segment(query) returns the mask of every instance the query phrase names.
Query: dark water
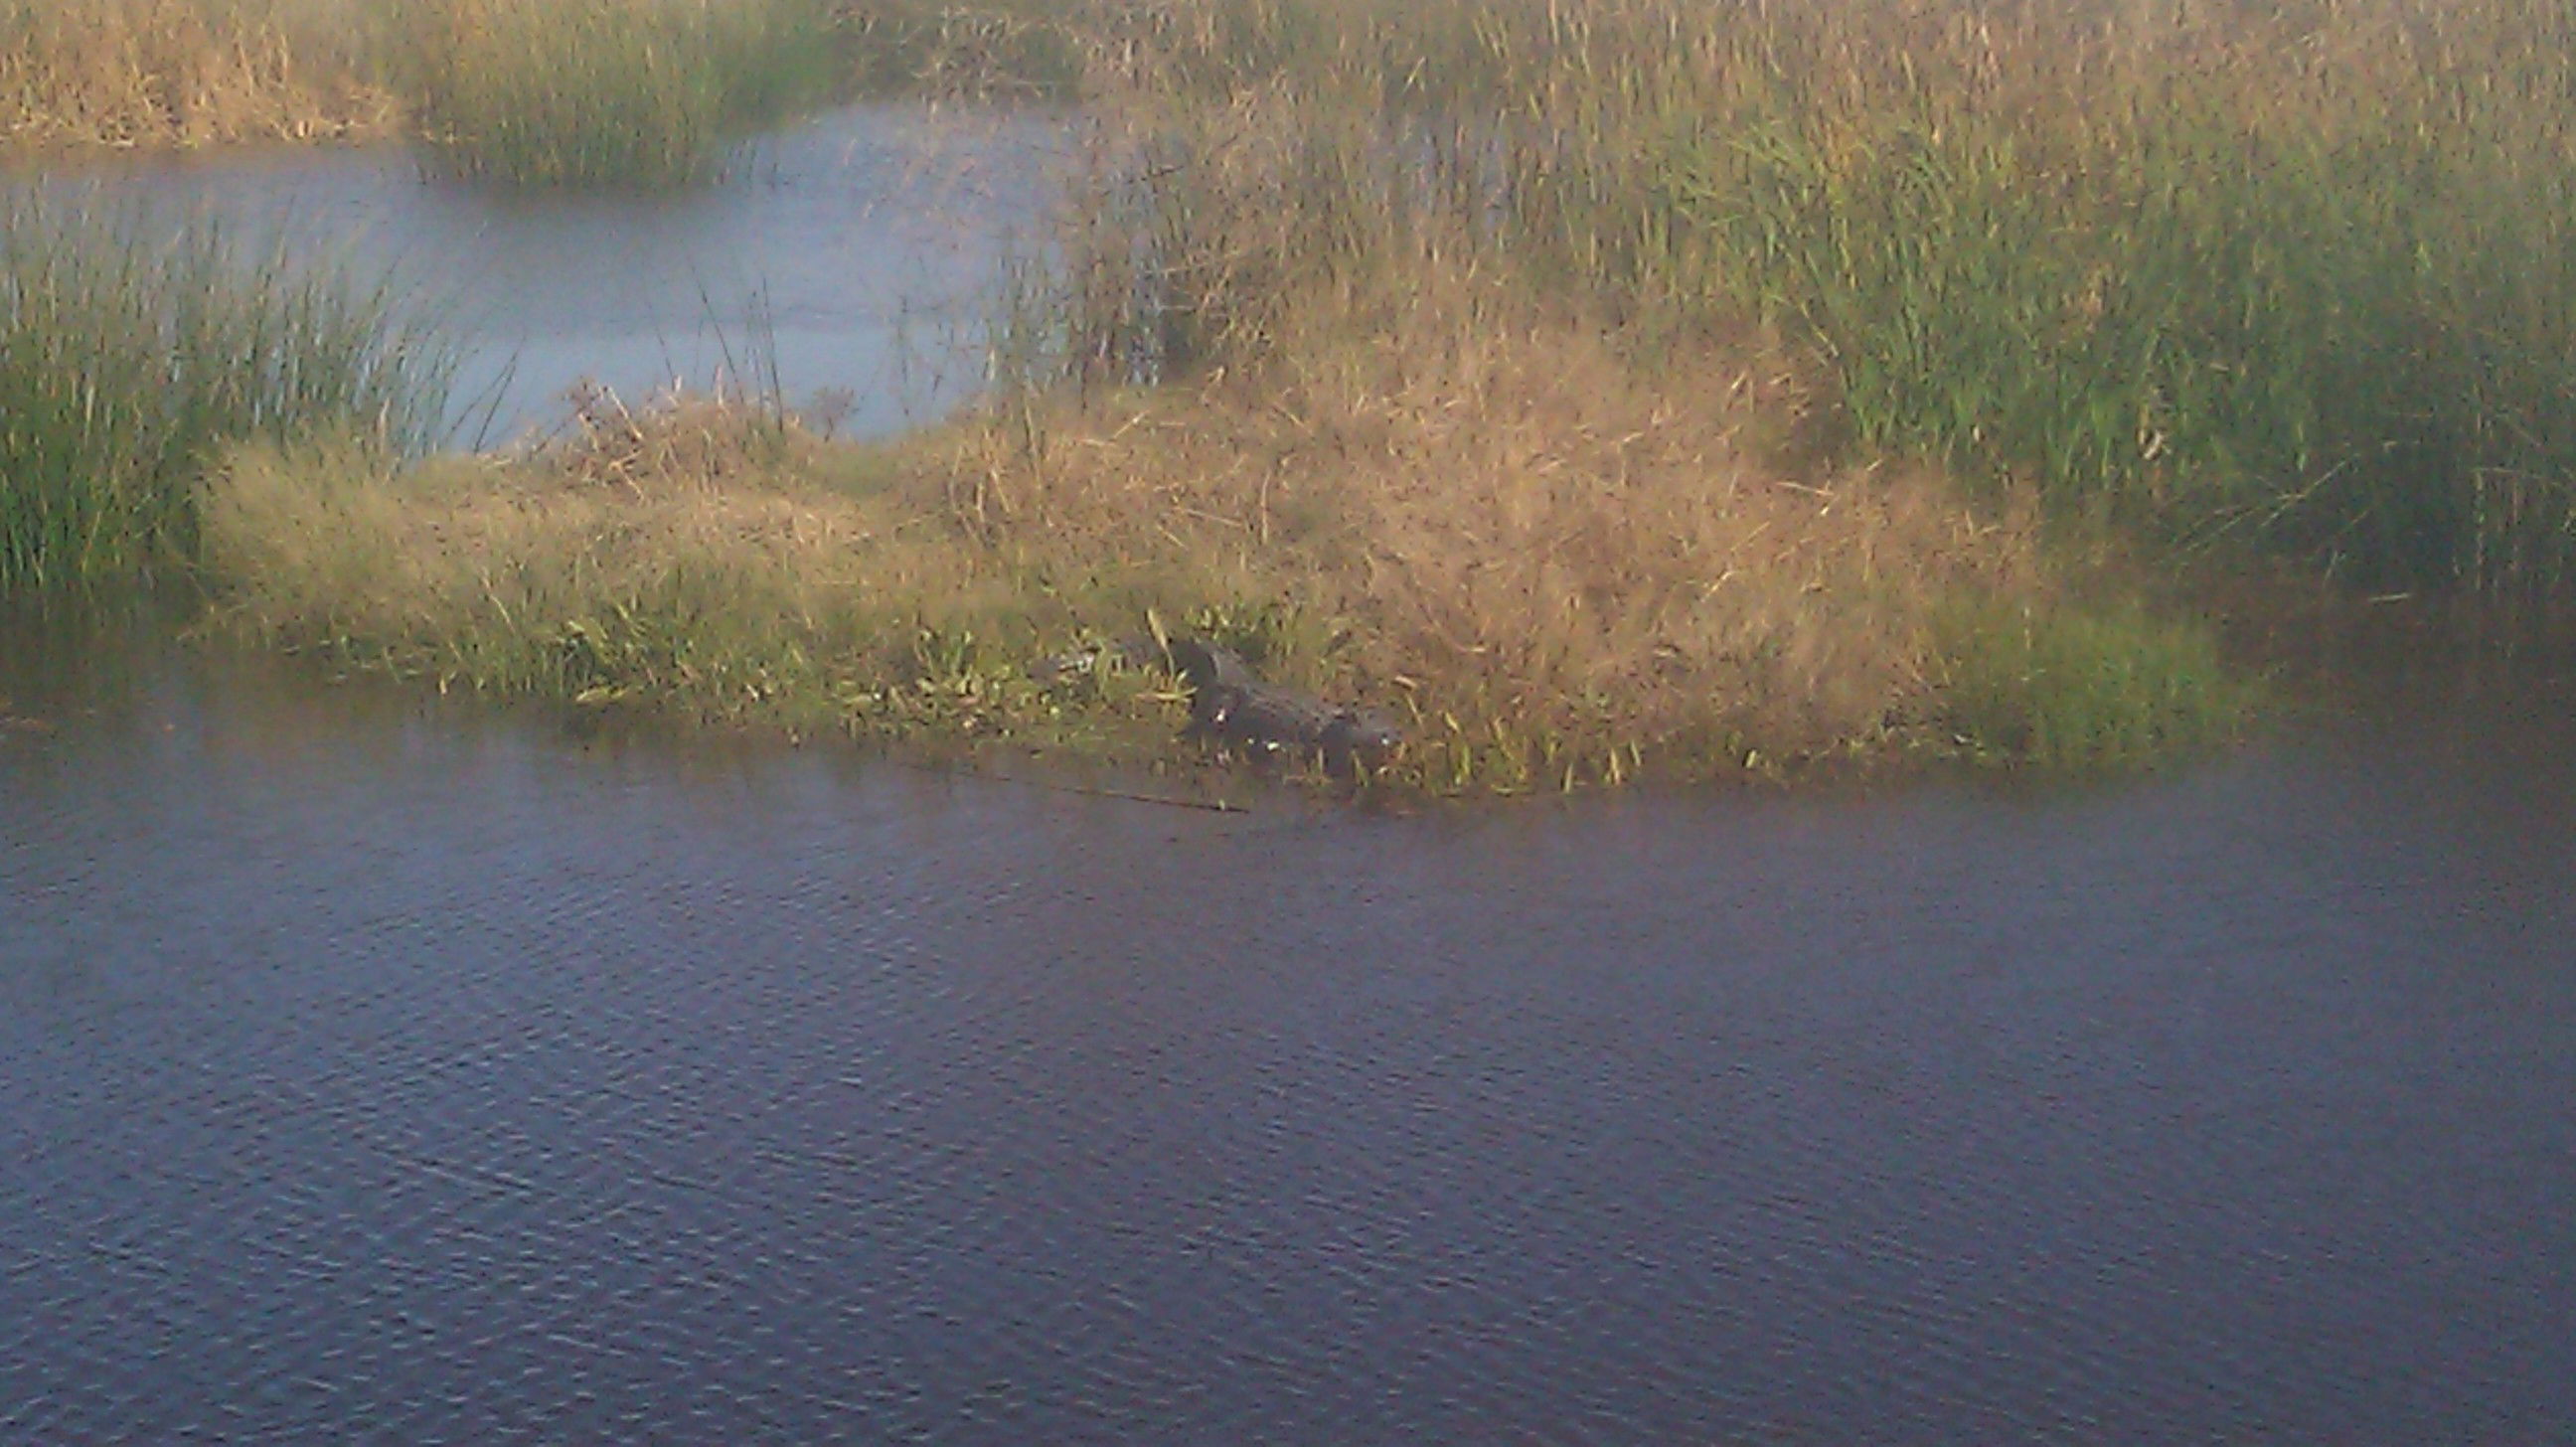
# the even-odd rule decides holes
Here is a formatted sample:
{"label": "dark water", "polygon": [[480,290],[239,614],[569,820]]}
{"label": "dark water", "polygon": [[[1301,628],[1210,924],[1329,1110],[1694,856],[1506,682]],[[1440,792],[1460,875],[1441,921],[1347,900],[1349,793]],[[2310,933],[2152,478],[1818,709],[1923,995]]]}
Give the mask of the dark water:
{"label": "dark water", "polygon": [[363,282],[386,281],[407,313],[436,321],[462,351],[453,418],[463,441],[496,440],[564,416],[563,393],[582,378],[599,379],[634,404],[677,382],[781,390],[800,407],[822,391],[848,394],[847,430],[878,433],[940,414],[984,383],[986,324],[1003,259],[1039,245],[1043,179],[1064,138],[1062,122],[1042,116],[949,113],[934,119],[909,108],[864,107],[831,114],[745,148],[721,184],[672,194],[529,195],[428,178],[403,147],[133,157],[0,180],[119,217],[143,216],[147,233],[213,224],[258,251],[276,237],[300,257],[331,260]]}
{"label": "dark water", "polygon": [[18,624],[0,633],[0,693],[52,729],[0,732],[0,1441],[2255,1442],[2542,1443],[2576,1436],[2576,1120],[2576,688],[2562,651],[2481,685],[2439,667],[2391,671],[2372,701],[2223,759],[2129,786],[2027,795],[1958,786],[1803,800],[1718,793],[1373,816],[1281,798],[1231,817],[929,774],[844,750],[574,739],[544,714],[505,713]]}

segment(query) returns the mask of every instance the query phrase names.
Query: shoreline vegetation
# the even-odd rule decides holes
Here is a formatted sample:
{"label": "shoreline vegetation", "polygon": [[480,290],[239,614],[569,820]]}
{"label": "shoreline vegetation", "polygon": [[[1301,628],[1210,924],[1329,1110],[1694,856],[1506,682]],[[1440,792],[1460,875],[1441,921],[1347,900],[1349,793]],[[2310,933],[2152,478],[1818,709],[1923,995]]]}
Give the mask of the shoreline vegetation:
{"label": "shoreline vegetation", "polygon": [[281,251],[247,254],[220,234],[148,234],[127,218],[78,214],[22,197],[0,198],[0,592],[59,590],[187,573],[199,548],[204,465],[224,448],[263,438],[283,443],[325,429],[359,430],[391,447],[426,443],[440,415],[448,363],[438,343],[395,320],[388,297],[349,286],[341,276],[301,271]]}
{"label": "shoreline vegetation", "polygon": [[0,0],[0,155],[56,156],[88,149],[182,149],[261,143],[414,141],[430,165],[464,177],[509,185],[656,188],[692,184],[718,170],[732,141],[855,89],[854,30],[826,0]]}
{"label": "shoreline vegetation", "polygon": [[[258,35],[364,34],[335,51],[236,43],[322,95],[344,75],[381,87],[390,131],[429,137],[451,169],[547,184],[681,184],[705,174],[724,134],[839,94],[1073,102],[1084,122],[1048,243],[995,302],[988,399],[957,420],[882,444],[835,441],[770,398],[577,396],[558,435],[498,456],[420,455],[378,411],[337,402],[188,434],[150,508],[66,503],[88,473],[0,460],[1,588],[188,569],[214,597],[216,626],[357,668],[720,723],[1141,758],[1169,755],[1182,707],[1169,676],[1113,669],[1045,687],[1031,663],[1159,621],[1221,640],[1282,681],[1393,714],[1412,736],[1390,779],[1432,792],[1506,791],[1958,757],[2070,770],[2133,764],[2238,731],[2265,693],[2205,602],[2212,579],[2349,595],[2563,600],[2576,552],[2576,21],[2542,0],[2144,0],[1781,7],[1674,0],[756,0],[405,0],[364,33],[321,24],[342,0],[121,0],[134,15]],[[37,308],[19,221],[0,244],[0,394],[86,344],[81,305]],[[0,0],[0,34],[62,7]]]}

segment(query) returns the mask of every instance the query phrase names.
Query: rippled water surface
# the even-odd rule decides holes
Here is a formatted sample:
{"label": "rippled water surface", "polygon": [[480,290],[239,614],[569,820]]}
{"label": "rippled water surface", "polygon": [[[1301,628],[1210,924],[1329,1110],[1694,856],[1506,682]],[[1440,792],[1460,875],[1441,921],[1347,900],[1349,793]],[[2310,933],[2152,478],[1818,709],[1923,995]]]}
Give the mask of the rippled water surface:
{"label": "rippled water surface", "polygon": [[[2416,646],[2360,697],[2237,754],[2139,783],[2038,793],[1935,785],[1862,797],[1705,793],[1386,814],[1273,795],[1227,815],[916,769],[849,751],[625,738],[172,645],[163,634],[0,617],[0,1442],[1173,1442],[2546,1442],[2576,1439],[2576,1228],[2576,671],[2564,646],[2481,672]],[[851,112],[760,145],[721,188],[681,196],[519,201],[423,181],[397,152],[131,162],[41,184],[342,250],[460,328],[495,431],[544,420],[586,373],[631,395],[752,359],[797,398],[843,388],[864,430],[927,414],[973,383],[974,317],[1055,135],[1044,121],[917,137],[884,113]]]}
{"label": "rippled water surface", "polygon": [[2222,760],[2121,787],[2034,794],[1955,787],[1803,800],[1721,793],[1375,815],[1274,797],[1230,816],[924,772],[842,750],[580,739],[550,717],[313,681],[294,671],[15,622],[1,631],[0,1004],[0,1440],[1527,1442],[2563,1441],[2576,1431],[2566,1325],[2576,1311],[2576,843],[2570,683],[2559,653],[2506,687],[2395,673],[2383,697]]}

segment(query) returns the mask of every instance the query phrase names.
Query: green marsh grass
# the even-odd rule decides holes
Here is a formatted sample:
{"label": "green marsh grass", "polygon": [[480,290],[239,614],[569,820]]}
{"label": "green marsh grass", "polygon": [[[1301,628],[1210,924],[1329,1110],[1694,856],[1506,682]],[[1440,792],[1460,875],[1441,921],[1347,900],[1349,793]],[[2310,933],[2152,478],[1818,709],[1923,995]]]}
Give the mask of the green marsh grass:
{"label": "green marsh grass", "polygon": [[2240,542],[2288,553],[2368,585],[2556,591],[2576,554],[2576,113],[2561,10],[2506,1],[2462,6],[2237,7],[2226,33],[2172,24],[2065,37],[2051,61],[2040,30],[1988,47],[1961,39],[1846,105],[1807,105],[1680,148],[1672,202],[1677,222],[1709,239],[1723,294],[1807,340],[1833,370],[1846,419],[1862,443],[1928,454],[1971,476],[2037,483],[2061,510],[2126,521],[2185,549]]}
{"label": "green marsh grass", "polygon": [[1944,676],[1940,719],[1971,758],[2065,773],[2136,765],[2239,731],[2258,708],[2262,692],[2226,661],[2211,627],[2152,614],[2133,602],[2082,608],[2015,606],[1991,602],[1958,610],[1943,621]]}
{"label": "green marsh grass", "polygon": [[[1161,381],[1244,366],[1304,344],[1316,298],[1397,297],[1427,255],[1461,261],[1541,295],[1584,298],[1649,367],[1666,344],[1712,331],[1766,336],[1793,357],[1817,406],[1790,431],[1846,460],[1891,454],[1931,462],[1998,497],[2032,487],[2057,517],[2114,522],[2183,552],[2270,551],[2356,583],[2530,593],[2563,590],[2576,563],[2576,22],[2557,0],[2235,0],[2072,5],[1971,0],[1803,6],[1664,0],[1209,0],[1150,7],[1072,0],[1046,23],[1085,59],[1082,90],[1099,122],[1093,166],[1069,205],[1053,331],[1067,370]],[[956,8],[1003,26],[1028,14],[1008,1]]]}
{"label": "green marsh grass", "polygon": [[329,271],[301,272],[276,255],[246,254],[209,229],[156,238],[138,218],[104,219],[21,200],[0,205],[0,591],[63,589],[129,579],[188,563],[195,551],[201,469],[222,445],[244,438],[292,439],[318,428],[357,429],[395,443],[419,441],[438,418],[444,359],[434,343],[392,321],[385,296],[357,291]]}
{"label": "green marsh grass", "polygon": [[660,187],[688,184],[714,172],[733,141],[828,94],[840,80],[836,26],[822,0],[404,0],[392,19],[393,68],[439,165],[456,174],[522,185]]}
{"label": "green marsh grass", "polygon": [[[1087,596],[1077,582],[1058,587],[957,537],[937,489],[872,447],[827,443],[773,409],[697,396],[631,412],[599,393],[562,437],[509,455],[400,461],[363,438],[243,446],[229,453],[210,490],[207,555],[221,618],[248,636],[361,668],[499,695],[646,711],[707,724],[936,741],[1090,742],[1094,752],[1116,752],[1122,715],[1160,720],[1148,679],[1105,675],[1052,695],[1031,678],[1030,663],[1074,633]],[[1158,724],[1129,736],[1139,758],[1168,739]]]}

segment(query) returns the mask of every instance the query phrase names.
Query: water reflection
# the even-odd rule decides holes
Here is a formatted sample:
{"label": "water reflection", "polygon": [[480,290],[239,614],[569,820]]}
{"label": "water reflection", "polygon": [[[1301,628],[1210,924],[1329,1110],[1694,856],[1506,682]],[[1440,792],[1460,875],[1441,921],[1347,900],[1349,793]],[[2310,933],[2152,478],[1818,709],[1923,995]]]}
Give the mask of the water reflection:
{"label": "water reflection", "polygon": [[300,254],[345,257],[362,275],[391,277],[410,306],[448,324],[466,347],[454,419],[468,442],[560,419],[565,389],[593,376],[635,402],[674,381],[776,383],[800,405],[819,392],[847,394],[850,430],[877,434],[941,414],[983,382],[983,325],[998,264],[1008,251],[1036,244],[1047,170],[1063,139],[1062,121],[1040,115],[947,113],[935,118],[905,108],[865,107],[834,113],[749,146],[721,185],[671,194],[522,195],[425,177],[402,149],[290,149],[213,157],[141,156],[57,169],[16,182],[93,208],[145,208],[165,226],[211,219],[237,236],[285,235]]}

